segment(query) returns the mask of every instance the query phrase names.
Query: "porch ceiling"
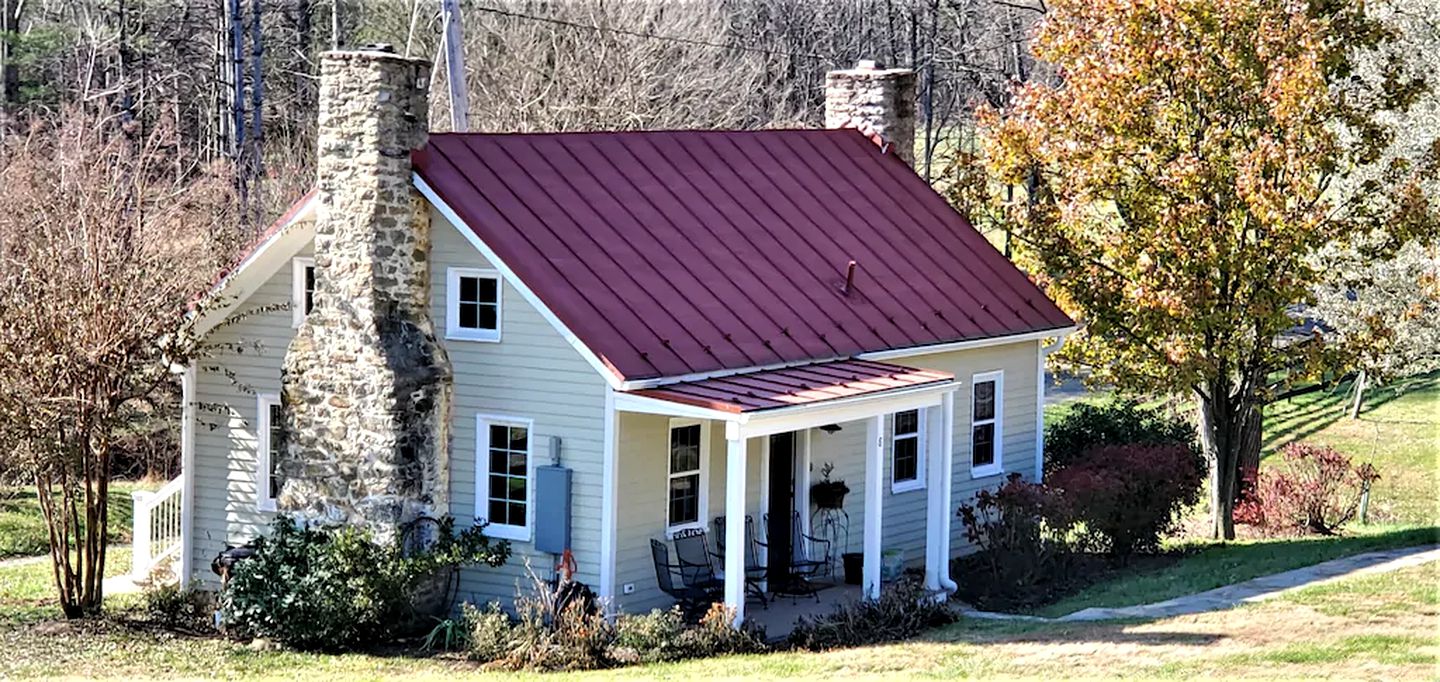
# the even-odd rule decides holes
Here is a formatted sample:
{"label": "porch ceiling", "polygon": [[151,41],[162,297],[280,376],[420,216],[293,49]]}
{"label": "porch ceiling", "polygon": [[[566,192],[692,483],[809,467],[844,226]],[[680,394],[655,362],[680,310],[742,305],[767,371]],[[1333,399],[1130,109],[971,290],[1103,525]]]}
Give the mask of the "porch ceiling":
{"label": "porch ceiling", "polygon": [[937,370],[922,369],[866,360],[844,359],[811,364],[700,379],[629,392],[637,396],[735,414],[746,414],[863,397],[879,397],[883,394],[946,385],[954,382],[954,374]]}

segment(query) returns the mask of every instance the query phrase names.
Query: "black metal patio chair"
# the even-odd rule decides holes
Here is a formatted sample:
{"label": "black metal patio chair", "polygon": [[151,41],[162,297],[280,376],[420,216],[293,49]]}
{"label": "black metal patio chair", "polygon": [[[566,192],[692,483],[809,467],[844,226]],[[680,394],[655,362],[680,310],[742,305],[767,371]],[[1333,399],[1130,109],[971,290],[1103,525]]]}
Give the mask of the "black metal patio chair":
{"label": "black metal patio chair", "polygon": [[[763,608],[768,608],[768,601],[763,588],[769,569],[760,559],[760,546],[756,539],[753,517],[745,515],[744,557],[747,593],[757,598]],[[726,517],[720,516],[713,519],[716,541],[716,556],[722,567],[724,563],[726,533]]]}
{"label": "black metal patio chair", "polygon": [[[790,551],[788,575],[781,580],[770,582],[771,592],[777,596],[790,596],[793,602],[796,596],[814,597],[818,603],[820,590],[827,586],[816,582],[815,578],[829,571],[833,565],[831,541],[802,532],[800,513],[792,511],[790,522]],[[770,519],[768,513],[763,517],[765,527],[770,528]]]}
{"label": "black metal patio chair", "polygon": [[682,563],[670,563],[670,552],[662,541],[651,539],[652,555],[658,586],[665,593],[675,599],[680,606],[687,620],[695,620],[709,608],[711,604],[723,598],[720,587],[714,584],[703,587],[686,584],[682,578],[683,572]]}

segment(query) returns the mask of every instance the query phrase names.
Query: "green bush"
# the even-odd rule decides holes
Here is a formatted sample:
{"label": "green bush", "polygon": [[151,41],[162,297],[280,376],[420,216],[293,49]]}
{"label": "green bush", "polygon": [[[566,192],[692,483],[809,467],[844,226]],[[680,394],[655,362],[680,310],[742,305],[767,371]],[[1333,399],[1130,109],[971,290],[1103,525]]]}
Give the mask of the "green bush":
{"label": "green bush", "polygon": [[623,614],[617,618],[615,648],[619,659],[628,661],[650,663],[682,660],[688,656],[683,639],[687,627],[679,606],[666,610],[656,609],[646,614]]}
{"label": "green bush", "polygon": [[189,589],[182,589],[176,584],[167,582],[147,589],[143,594],[142,609],[149,621],[169,629],[196,632],[210,631],[213,626],[211,607],[212,603],[204,593]]}
{"label": "green bush", "polygon": [[229,633],[240,636],[265,637],[297,649],[333,651],[381,642],[416,626],[421,620],[413,605],[416,595],[439,580],[449,580],[454,569],[464,563],[502,564],[509,556],[509,543],[491,544],[480,525],[455,534],[452,519],[438,520],[434,540],[422,549],[407,549],[400,541],[377,543],[368,531],[354,526],[300,529],[287,515],[275,519],[270,534],[257,540],[254,556],[237,564],[221,597],[222,619]]}
{"label": "green bush", "polygon": [[938,602],[923,587],[919,579],[911,574],[883,588],[877,601],[862,600],[838,606],[830,614],[814,617],[801,617],[789,638],[789,643],[798,648],[814,651],[869,645],[905,640],[927,629],[951,623],[957,618],[955,612],[943,602]]}
{"label": "green bush", "polygon": [[1085,452],[1097,446],[1110,445],[1161,445],[1180,444],[1199,454],[1196,430],[1189,421],[1169,415],[1160,409],[1144,407],[1132,399],[1114,398],[1098,404],[1078,403],[1064,416],[1046,425],[1044,469],[1045,479],[1061,469],[1077,462]]}

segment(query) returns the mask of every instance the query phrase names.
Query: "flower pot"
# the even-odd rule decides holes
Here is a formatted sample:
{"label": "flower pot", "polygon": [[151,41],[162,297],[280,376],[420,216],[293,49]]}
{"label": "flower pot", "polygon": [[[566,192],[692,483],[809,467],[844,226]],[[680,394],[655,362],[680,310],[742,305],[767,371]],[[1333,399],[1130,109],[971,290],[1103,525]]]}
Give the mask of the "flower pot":
{"label": "flower pot", "polygon": [[849,585],[861,585],[863,576],[863,554],[858,552],[842,553],[842,558],[844,577],[845,583]]}
{"label": "flower pot", "polygon": [[849,493],[849,489],[843,481],[822,481],[811,486],[811,501],[818,509],[843,509],[845,496]]}

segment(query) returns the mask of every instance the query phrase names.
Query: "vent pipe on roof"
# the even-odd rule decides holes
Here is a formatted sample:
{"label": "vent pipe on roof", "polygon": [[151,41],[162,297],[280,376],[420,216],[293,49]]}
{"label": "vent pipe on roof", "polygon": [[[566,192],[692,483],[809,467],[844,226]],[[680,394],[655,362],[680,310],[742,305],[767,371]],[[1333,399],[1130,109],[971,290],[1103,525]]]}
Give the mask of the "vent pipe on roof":
{"label": "vent pipe on roof", "polygon": [[831,71],[826,74],[825,113],[826,128],[855,128],[873,140],[886,151],[894,153],[913,167],[916,120],[916,73],[909,69],[883,69],[874,60],[860,60],[853,69]]}
{"label": "vent pipe on roof", "polygon": [[856,260],[850,260],[847,265],[845,281],[840,288],[841,293],[848,296],[854,285],[854,278],[857,266]]}

